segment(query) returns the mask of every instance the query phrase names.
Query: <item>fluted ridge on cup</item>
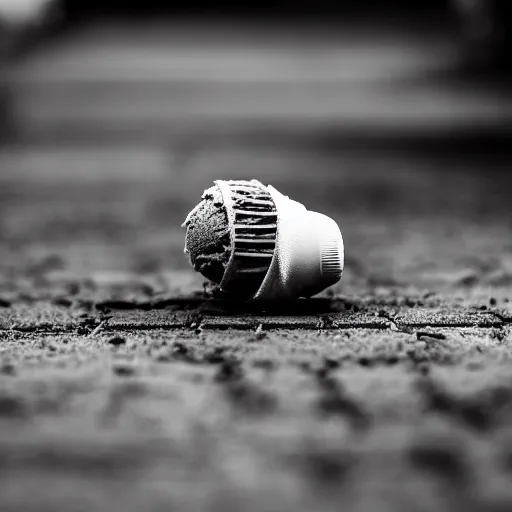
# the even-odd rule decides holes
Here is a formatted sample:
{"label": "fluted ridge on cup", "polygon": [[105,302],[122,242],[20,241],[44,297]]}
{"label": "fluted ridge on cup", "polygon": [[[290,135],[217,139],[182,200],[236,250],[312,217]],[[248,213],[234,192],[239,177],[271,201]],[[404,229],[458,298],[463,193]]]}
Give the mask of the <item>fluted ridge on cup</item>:
{"label": "fluted ridge on cup", "polygon": [[275,250],[277,227],[277,210],[273,200],[267,188],[257,180],[245,181],[230,180],[216,182],[221,189],[228,209],[233,251],[220,287],[226,292],[249,297],[257,291],[269,269]]}
{"label": "fluted ridge on cup", "polygon": [[343,249],[340,243],[340,232],[336,225],[332,225],[324,228],[321,238],[321,245],[320,249],[321,259],[321,271],[322,275],[331,275],[334,277],[340,278],[343,271]]}

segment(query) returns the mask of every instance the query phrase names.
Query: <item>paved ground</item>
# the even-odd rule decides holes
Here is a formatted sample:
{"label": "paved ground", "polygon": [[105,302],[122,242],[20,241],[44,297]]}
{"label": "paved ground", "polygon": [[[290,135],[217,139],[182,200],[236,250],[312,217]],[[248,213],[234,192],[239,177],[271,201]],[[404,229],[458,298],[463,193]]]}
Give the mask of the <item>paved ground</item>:
{"label": "paved ground", "polygon": [[[511,509],[512,341],[512,254],[508,134],[511,103],[502,86],[482,80],[469,84],[450,75],[453,56],[445,40],[385,32],[373,42],[360,31],[341,35],[329,29],[204,29],[169,25],[141,28],[135,41],[129,28],[97,25],[32,54],[3,77],[14,85],[10,139],[0,150],[0,510],[259,510],[446,510],[455,509],[504,511]],[[343,282],[316,299],[289,303],[248,305],[211,300],[182,253],[184,233],[179,226],[205,187],[219,178],[256,177],[339,221],[348,250]]]}

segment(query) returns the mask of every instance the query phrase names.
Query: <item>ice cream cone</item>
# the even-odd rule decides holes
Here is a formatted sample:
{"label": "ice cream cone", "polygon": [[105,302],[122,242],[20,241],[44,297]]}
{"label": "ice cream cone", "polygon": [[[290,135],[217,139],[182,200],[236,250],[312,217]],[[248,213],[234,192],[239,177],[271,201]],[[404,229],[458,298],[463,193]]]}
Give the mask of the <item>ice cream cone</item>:
{"label": "ice cream cone", "polygon": [[[335,221],[325,215],[308,210],[301,204],[283,195],[271,186],[265,186],[257,180],[245,181],[229,181],[217,180],[215,184],[222,197],[222,203],[226,217],[226,229],[229,234],[229,260],[226,253],[224,271],[219,283],[221,291],[240,298],[261,300],[288,299],[312,296],[340,280],[343,269],[344,251],[342,235]],[[186,226],[192,223],[191,216],[197,216],[196,209],[187,217]]]}

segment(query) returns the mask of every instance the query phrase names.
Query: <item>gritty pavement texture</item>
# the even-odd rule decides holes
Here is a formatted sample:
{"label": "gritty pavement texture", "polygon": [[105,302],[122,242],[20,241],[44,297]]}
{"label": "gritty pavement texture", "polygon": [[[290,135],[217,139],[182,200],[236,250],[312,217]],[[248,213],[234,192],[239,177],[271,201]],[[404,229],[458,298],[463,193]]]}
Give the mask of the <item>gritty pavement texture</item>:
{"label": "gritty pavement texture", "polygon": [[[323,32],[244,32],[228,33],[230,43],[210,32],[203,47],[189,28],[149,27],[134,41],[128,26],[93,26],[41,49],[11,69],[5,79],[14,81],[12,133],[0,149],[0,511],[280,510],[417,511],[470,510],[506,511],[512,509],[512,251],[509,173],[512,157],[507,151],[483,152],[482,146],[448,150],[443,130],[462,141],[488,121],[491,135],[509,115],[510,96],[445,78],[451,56],[428,40],[389,38],[382,45],[352,34],[338,40]],[[278,303],[246,304],[213,298],[183,254],[185,216],[213,179],[255,177],[339,221],[348,253],[342,282],[314,299]],[[376,143],[385,126],[389,145]],[[338,143],[351,134],[354,145]]]}

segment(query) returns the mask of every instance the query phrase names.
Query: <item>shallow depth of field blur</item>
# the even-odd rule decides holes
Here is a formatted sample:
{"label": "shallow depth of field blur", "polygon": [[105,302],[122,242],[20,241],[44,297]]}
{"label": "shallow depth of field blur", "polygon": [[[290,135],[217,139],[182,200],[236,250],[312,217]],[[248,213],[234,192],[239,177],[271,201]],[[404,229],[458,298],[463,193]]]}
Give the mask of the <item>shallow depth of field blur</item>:
{"label": "shallow depth of field blur", "polygon": [[[398,237],[388,215],[412,215],[417,209],[453,222],[447,211],[475,214],[504,189],[501,154],[509,149],[512,103],[502,56],[507,41],[501,36],[511,19],[490,10],[484,17],[475,2],[421,2],[412,7],[405,2],[371,2],[363,8],[353,1],[339,7],[329,3],[281,3],[260,5],[218,4],[176,5],[172,10],[157,2],[94,2],[38,0],[1,0],[0,7],[4,55],[2,69],[0,178],[2,251],[13,251],[18,256],[2,257],[2,265],[18,264],[38,252],[60,255],[67,273],[83,277],[143,270],[188,272],[188,264],[182,253],[182,220],[205,188],[218,178],[259,178],[312,208],[334,216],[342,225],[348,247],[348,282],[355,271],[349,261],[365,253],[365,272],[382,274],[387,279],[423,281],[416,268],[410,268],[410,254],[400,245],[376,243],[376,237]],[[428,231],[414,234],[428,246],[426,260],[447,257]],[[355,224],[349,218],[356,213],[366,220]],[[495,169],[497,182],[488,176]]]}
{"label": "shallow depth of field blur", "polygon": [[[169,3],[156,1],[0,0],[0,510],[149,510],[176,507],[193,510],[335,510],[341,501],[346,510],[447,510],[462,503],[467,510],[508,510],[512,500],[509,488],[512,387],[510,379],[512,252],[510,195],[512,152],[512,92],[510,87],[512,10],[507,0],[228,2]],[[184,253],[183,219],[215,179],[257,179],[338,221],[347,247],[343,281],[300,309],[272,312],[273,331],[252,333],[251,307],[225,314],[203,299],[203,278],[192,271]],[[344,319],[321,317],[318,304]],[[213,308],[210,332],[201,307]]]}

